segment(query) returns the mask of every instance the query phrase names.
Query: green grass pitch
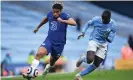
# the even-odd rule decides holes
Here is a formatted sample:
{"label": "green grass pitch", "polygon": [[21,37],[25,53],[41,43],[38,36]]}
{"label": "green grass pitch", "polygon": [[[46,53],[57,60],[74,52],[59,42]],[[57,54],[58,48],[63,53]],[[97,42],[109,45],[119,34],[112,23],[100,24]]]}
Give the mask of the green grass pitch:
{"label": "green grass pitch", "polygon": [[[112,70],[100,71],[96,70],[98,71],[95,71],[90,74],[83,77],[83,80],[133,80],[133,70],[119,70],[115,71],[117,70]],[[76,72],[74,73],[69,73],[55,74],[49,74],[45,77],[41,76],[39,76],[33,80],[74,80],[75,78]],[[11,78],[1,78],[1,80],[27,80],[22,78],[23,77],[13,77]]]}

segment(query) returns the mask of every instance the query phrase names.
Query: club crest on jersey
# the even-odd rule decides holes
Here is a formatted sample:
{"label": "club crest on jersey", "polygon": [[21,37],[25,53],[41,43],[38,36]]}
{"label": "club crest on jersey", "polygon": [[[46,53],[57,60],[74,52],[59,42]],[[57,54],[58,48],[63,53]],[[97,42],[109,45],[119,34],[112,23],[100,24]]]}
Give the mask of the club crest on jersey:
{"label": "club crest on jersey", "polygon": [[49,28],[53,31],[57,30],[57,22],[56,21],[52,21],[51,24],[51,28]]}

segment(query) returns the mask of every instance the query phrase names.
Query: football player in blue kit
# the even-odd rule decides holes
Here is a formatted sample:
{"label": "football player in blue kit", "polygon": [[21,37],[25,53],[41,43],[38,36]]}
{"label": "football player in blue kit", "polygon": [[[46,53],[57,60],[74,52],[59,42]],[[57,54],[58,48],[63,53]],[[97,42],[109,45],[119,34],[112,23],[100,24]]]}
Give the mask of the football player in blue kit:
{"label": "football player in blue kit", "polygon": [[111,18],[111,12],[109,10],[105,10],[102,14],[101,16],[97,16],[93,18],[94,19],[88,21],[85,25],[85,27],[83,31],[78,37],[79,40],[82,37],[84,37],[85,33],[90,26],[93,26],[94,28],[89,37],[88,47],[86,56],[82,56],[78,61],[76,64],[77,67],[79,67],[83,61],[84,62],[90,64],[87,68],[76,75],[76,80],[82,80],[82,76],[83,76],[90,73],[96,69],[105,58],[107,50],[108,43],[111,43],[113,40],[116,34],[116,30],[117,26],[115,21],[112,19]]}
{"label": "football player in blue kit", "polygon": [[[55,63],[59,58],[60,57],[62,52],[64,48],[64,46],[66,43],[66,42],[67,26],[69,25],[76,26],[76,23],[73,18],[70,17],[68,13],[62,12],[63,7],[62,4],[58,3],[55,3],[52,7],[52,12],[51,10],[38,26],[34,31],[35,34],[40,28],[43,25],[48,22],[49,22],[49,28],[48,35],[45,40],[41,45],[39,48],[34,60],[32,61],[32,65],[31,63],[30,70],[32,67],[32,71],[31,72],[36,69],[39,64],[39,60],[46,55],[49,55],[47,54],[51,53],[50,59],[50,63],[46,65],[46,66],[44,70],[43,75],[46,75],[49,71],[49,69],[53,67]],[[23,73],[23,75],[26,79],[30,73],[26,74],[28,73]]]}

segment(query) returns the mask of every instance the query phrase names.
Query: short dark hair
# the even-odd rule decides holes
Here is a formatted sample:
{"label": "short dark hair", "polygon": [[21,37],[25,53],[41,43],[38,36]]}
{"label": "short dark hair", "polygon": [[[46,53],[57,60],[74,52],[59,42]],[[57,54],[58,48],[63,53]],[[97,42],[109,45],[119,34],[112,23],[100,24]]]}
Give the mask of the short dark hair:
{"label": "short dark hair", "polygon": [[102,16],[106,17],[111,18],[111,12],[109,10],[105,10],[102,14]]}
{"label": "short dark hair", "polygon": [[63,8],[63,6],[61,4],[57,3],[55,3],[52,8],[54,9],[58,9],[62,10]]}

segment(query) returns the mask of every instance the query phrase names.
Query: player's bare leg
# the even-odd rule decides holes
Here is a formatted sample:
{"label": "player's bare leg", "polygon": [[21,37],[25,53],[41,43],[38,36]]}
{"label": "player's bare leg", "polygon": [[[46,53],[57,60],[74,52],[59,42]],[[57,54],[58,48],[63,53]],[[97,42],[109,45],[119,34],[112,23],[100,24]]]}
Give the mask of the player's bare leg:
{"label": "player's bare leg", "polygon": [[47,64],[44,70],[43,75],[46,76],[50,69],[50,68],[54,67],[55,62],[59,59],[60,56],[56,57],[52,57],[51,55],[50,60],[50,64]]}
{"label": "player's bare leg", "polygon": [[[36,69],[39,64],[40,59],[46,55],[47,53],[47,49],[43,47],[41,47],[39,48],[34,60],[32,62],[31,67],[34,69]],[[28,80],[33,80],[31,79],[36,77],[29,77],[27,73],[22,73],[23,77],[27,79]]]}

